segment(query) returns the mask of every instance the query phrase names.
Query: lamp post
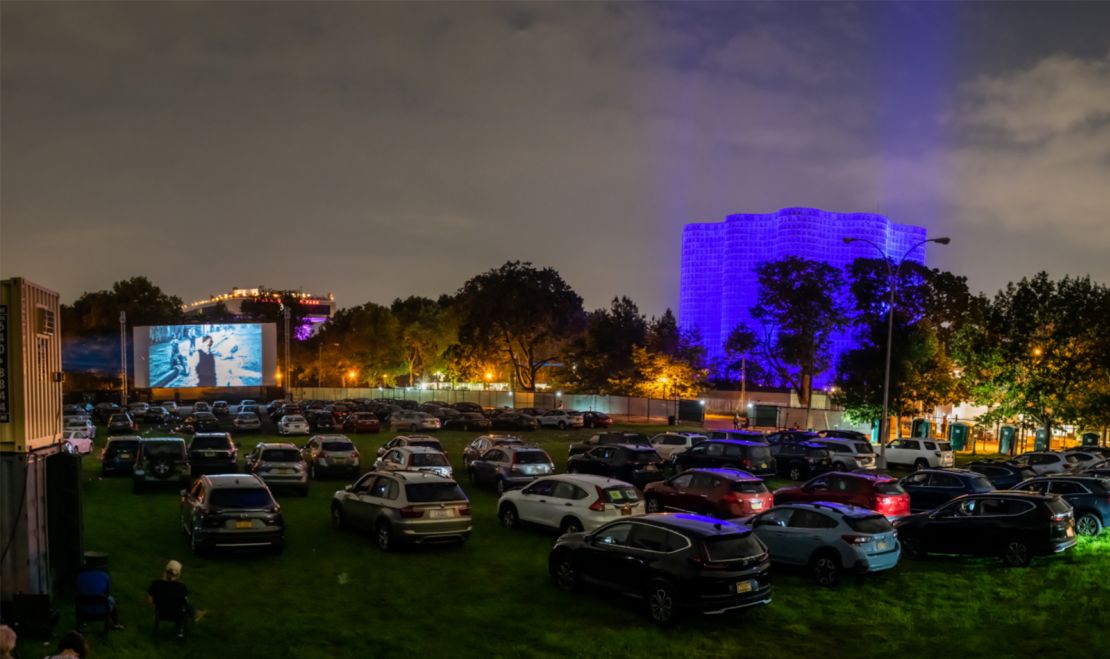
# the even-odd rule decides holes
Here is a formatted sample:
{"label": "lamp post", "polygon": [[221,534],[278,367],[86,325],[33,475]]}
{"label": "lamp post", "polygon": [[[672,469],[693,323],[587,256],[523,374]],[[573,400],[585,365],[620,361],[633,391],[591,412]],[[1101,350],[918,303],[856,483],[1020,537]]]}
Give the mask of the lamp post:
{"label": "lamp post", "polygon": [[895,301],[895,294],[898,277],[907,257],[917,248],[927,243],[946,245],[950,243],[950,238],[942,237],[922,240],[909,247],[898,261],[894,262],[879,245],[869,239],[848,237],[843,237],[845,243],[863,242],[873,247],[882,257],[887,266],[890,291],[888,307],[887,339],[885,360],[883,394],[883,410],[878,433],[880,445],[879,468],[885,469],[887,465],[885,458],[885,448],[889,433],[889,397],[893,328],[893,316]]}

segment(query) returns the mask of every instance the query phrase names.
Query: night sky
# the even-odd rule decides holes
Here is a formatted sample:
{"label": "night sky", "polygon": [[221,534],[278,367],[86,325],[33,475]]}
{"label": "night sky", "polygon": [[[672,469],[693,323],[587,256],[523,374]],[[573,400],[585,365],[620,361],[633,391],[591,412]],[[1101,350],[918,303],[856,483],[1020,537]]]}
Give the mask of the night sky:
{"label": "night sky", "polygon": [[878,213],[954,238],[951,245],[930,250],[931,264],[967,275],[973,288],[991,293],[1006,282],[1040,270],[1110,279],[1110,3],[832,4],[464,4],[182,3],[2,3],[2,105],[0,109],[0,266],[3,276],[25,276],[60,291],[64,302],[128,276],[145,275],[186,302],[239,285],[335,292],[340,306],[451,292],[473,275],[515,258],[557,268],[592,309],[626,293],[651,315],[677,305],[681,230],[684,223],[795,206]]}

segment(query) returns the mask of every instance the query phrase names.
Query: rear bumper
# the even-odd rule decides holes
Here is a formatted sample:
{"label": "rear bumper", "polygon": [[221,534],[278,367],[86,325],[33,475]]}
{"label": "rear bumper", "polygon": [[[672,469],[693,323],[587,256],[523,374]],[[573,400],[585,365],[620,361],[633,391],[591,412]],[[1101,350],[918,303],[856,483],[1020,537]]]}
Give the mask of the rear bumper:
{"label": "rear bumper", "polygon": [[712,615],[720,614],[732,610],[768,604],[772,601],[772,588],[771,584],[766,584],[750,593],[722,595],[701,595],[686,603],[685,607],[703,614]]}
{"label": "rear bumper", "polygon": [[198,545],[207,548],[241,548],[281,546],[284,542],[284,529],[266,528],[268,529],[250,530],[208,529],[196,531]]}
{"label": "rear bumper", "polygon": [[419,544],[449,543],[467,541],[472,531],[471,519],[467,517],[453,520],[421,521],[408,521],[396,524],[397,534],[399,538],[408,543]]}
{"label": "rear bumper", "polygon": [[895,567],[899,562],[901,550],[900,544],[896,544],[895,549],[885,552],[859,556],[853,567],[853,571],[858,574],[888,570]]}

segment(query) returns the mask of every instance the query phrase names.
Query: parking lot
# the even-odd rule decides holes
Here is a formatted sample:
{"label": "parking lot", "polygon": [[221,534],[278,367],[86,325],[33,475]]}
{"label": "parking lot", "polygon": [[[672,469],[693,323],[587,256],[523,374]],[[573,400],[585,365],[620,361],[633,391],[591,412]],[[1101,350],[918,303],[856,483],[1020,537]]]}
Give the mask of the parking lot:
{"label": "parking lot", "polygon": [[[346,481],[315,481],[307,498],[278,494],[287,524],[285,553],[232,553],[193,557],[180,526],[177,488],[135,495],[128,478],[99,479],[95,454],[84,459],[86,550],[106,551],[126,630],[102,634],[94,624],[88,634],[95,657],[206,656],[687,656],[813,656],[814,647],[825,647],[829,656],[1061,656],[1079,651],[1096,654],[1108,639],[1102,611],[1110,568],[1110,534],[1081,543],[1066,556],[1038,560],[1028,569],[1006,569],[995,559],[933,558],[918,563],[904,559],[895,570],[821,589],[806,574],[776,567],[773,572],[774,600],[771,605],[710,616],[689,616],[671,630],[657,630],[643,614],[642,603],[589,592],[573,595],[555,589],[547,575],[547,557],[556,535],[538,530],[508,530],[498,524],[495,493],[471,487],[462,469],[462,450],[479,432],[437,432],[472,503],[474,535],[463,547],[412,548],[386,554],[378,549],[368,535],[331,529],[329,499]],[[204,614],[181,647],[166,628],[156,637],[144,592],[169,558],[179,560],[194,603]],[[593,432],[545,430],[522,434],[549,452],[562,472],[569,444]],[[392,433],[350,435],[363,455],[363,470]],[[259,441],[284,441],[264,432],[236,436],[240,459]],[[62,631],[72,625],[72,608],[63,608]],[[630,428],[650,434],[660,428]],[[788,482],[771,478],[772,488]],[[97,446],[106,439],[101,427]]]}

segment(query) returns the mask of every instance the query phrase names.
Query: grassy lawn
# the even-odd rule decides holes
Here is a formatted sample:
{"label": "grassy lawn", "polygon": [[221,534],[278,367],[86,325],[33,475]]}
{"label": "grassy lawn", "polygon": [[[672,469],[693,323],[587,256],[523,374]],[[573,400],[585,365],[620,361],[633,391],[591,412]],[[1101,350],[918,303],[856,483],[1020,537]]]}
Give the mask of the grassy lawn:
{"label": "grassy lawn", "polygon": [[[634,602],[595,593],[572,596],[557,590],[547,578],[546,561],[555,534],[502,529],[497,522],[495,494],[470,487],[461,472],[461,451],[476,433],[439,432],[472,502],[475,534],[463,548],[408,549],[385,555],[365,535],[331,530],[328,512],[330,496],[344,481],[313,482],[310,497],[280,496],[288,526],[286,552],[281,556],[245,554],[193,558],[178,523],[177,490],[135,496],[127,478],[99,480],[96,459],[85,459],[85,549],[107,551],[126,630],[105,635],[92,625],[88,634],[93,657],[290,657],[421,656],[430,657],[572,656],[837,657],[969,657],[1099,655],[1110,638],[1105,621],[1110,575],[1110,532],[1097,541],[1085,541],[1068,556],[1037,560],[1029,569],[1006,569],[998,561],[944,558],[904,563],[887,574],[821,590],[802,574],[776,569],[774,602],[769,606],[711,617],[688,617],[674,630],[655,630]],[[170,558],[181,560],[194,603],[206,613],[184,646],[178,646],[168,628],[156,639],[144,592]],[[589,432],[541,431],[528,435],[562,465],[568,444]],[[390,434],[353,436],[366,464]],[[28,643],[19,645],[17,657],[42,656],[46,648]],[[241,455],[269,436],[237,437]],[[63,602],[61,631],[72,627],[72,608]]]}

